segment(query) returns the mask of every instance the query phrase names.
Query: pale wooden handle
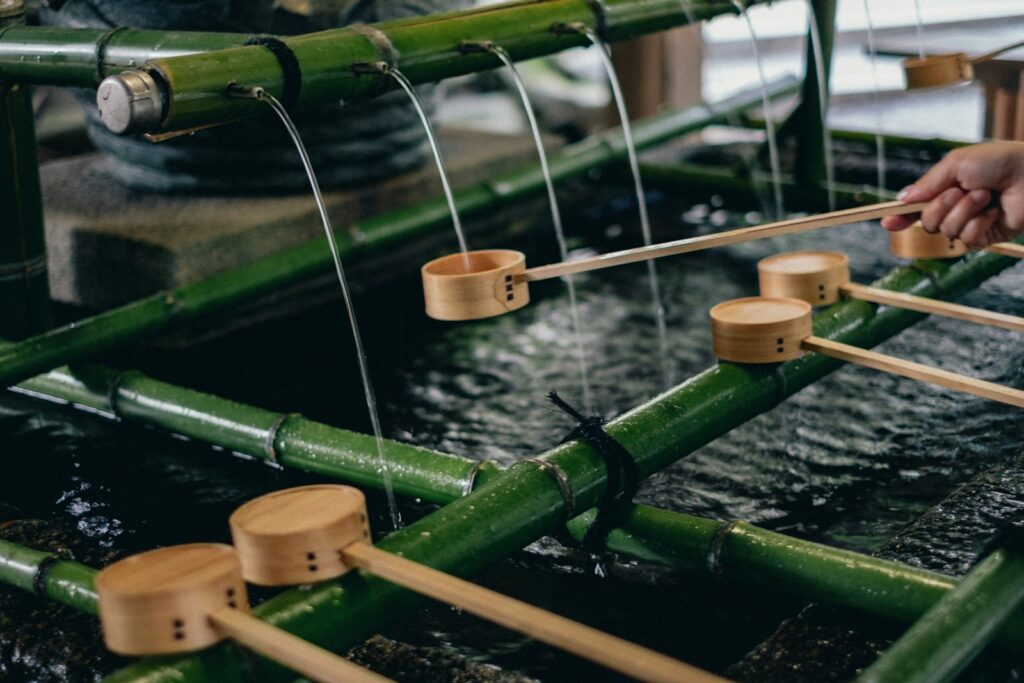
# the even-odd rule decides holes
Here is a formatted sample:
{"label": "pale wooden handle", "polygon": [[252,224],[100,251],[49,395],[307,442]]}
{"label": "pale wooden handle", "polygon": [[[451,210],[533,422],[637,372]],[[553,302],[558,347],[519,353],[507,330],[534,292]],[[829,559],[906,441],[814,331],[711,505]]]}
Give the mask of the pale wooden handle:
{"label": "pale wooden handle", "polygon": [[498,624],[578,655],[638,680],[662,683],[723,683],[723,679],[642,647],[420,564],[362,542],[347,547],[342,551],[349,562],[377,576],[440,601],[460,608]]}
{"label": "pale wooden handle", "polygon": [[788,234],[842,225],[894,215],[900,215],[920,212],[929,202],[906,204],[899,200],[766,224],[605,254],[590,258],[563,262],[529,269],[515,277],[519,281],[534,281],[548,279],[570,274],[617,266],[661,257],[680,254]]}
{"label": "pale wooden handle", "polygon": [[1003,242],[1001,243],[993,244],[986,248],[987,251],[1007,256],[1018,258],[1024,258],[1024,245],[1008,242]]}
{"label": "pale wooden handle", "polygon": [[839,287],[841,292],[852,298],[946,317],[1015,331],[1024,332],[1024,318],[985,310],[948,302],[852,283],[848,283]]}
{"label": "pale wooden handle", "polygon": [[1021,41],[978,56],[969,60],[972,65],[988,61],[1004,53],[1017,48],[1024,47],[1024,41]]}
{"label": "pale wooden handle", "polygon": [[323,683],[387,683],[391,680],[280,629],[237,609],[225,608],[211,615],[210,620],[220,632],[250,649],[291,669],[313,680]]}
{"label": "pale wooden handle", "polygon": [[826,339],[810,336],[802,342],[802,347],[807,350],[893,374],[937,385],[1015,406],[1024,408],[1024,391],[942,370]]}

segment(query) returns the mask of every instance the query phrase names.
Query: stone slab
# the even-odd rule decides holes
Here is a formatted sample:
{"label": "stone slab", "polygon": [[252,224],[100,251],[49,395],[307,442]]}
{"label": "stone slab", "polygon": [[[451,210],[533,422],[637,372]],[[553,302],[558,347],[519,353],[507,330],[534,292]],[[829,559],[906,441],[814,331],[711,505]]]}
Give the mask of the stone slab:
{"label": "stone slab", "polygon": [[[311,193],[281,196],[172,196],[136,191],[117,184],[104,174],[104,158],[97,153],[45,163],[41,169],[52,294],[57,301],[94,308],[107,308],[220,273],[323,234]],[[440,130],[441,145],[454,187],[468,186],[537,158],[530,136],[505,136],[465,130]],[[336,228],[437,195],[442,191],[436,169],[432,163],[416,171],[370,185],[327,192],[325,197]]]}

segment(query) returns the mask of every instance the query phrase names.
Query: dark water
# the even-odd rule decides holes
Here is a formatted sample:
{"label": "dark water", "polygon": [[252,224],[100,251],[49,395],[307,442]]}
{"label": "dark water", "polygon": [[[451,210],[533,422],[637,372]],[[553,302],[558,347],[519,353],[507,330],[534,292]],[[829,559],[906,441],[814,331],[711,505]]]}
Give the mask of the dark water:
{"label": "dark water", "polygon": [[[872,553],[979,471],[1010,464],[1021,453],[1022,411],[862,369],[845,368],[647,481],[637,499],[660,507],[724,520],[737,518],[810,539]],[[0,483],[0,519],[44,519],[84,561],[98,565],[121,553],[177,542],[226,539],[226,515],[240,502],[263,492],[308,481],[207,447],[9,394],[0,405],[5,467]],[[357,299],[389,436],[422,445],[508,464],[556,444],[572,425],[542,399],[553,388],[571,400],[580,398],[565,291],[558,281],[530,287],[535,302],[515,315],[451,326],[423,319],[412,264],[393,283],[362,292]],[[596,575],[592,560],[545,541],[501,564],[481,579],[489,585],[721,672],[770,634],[799,605],[624,562]],[[296,411],[337,425],[367,429],[342,312],[334,301],[259,327],[192,347],[186,354],[150,349],[127,349],[110,362],[272,409]],[[878,226],[859,226],[664,260],[659,266],[667,309],[675,377],[689,377],[713,363],[706,312],[717,301],[756,293],[756,259],[791,248],[831,248],[849,253],[857,281],[866,282],[895,266]],[[612,417],[660,391],[657,336],[641,264],[582,276],[578,281],[591,381],[598,410]],[[454,611],[434,606],[400,621],[385,635],[418,646],[428,646],[547,680],[618,680],[609,674]],[[6,595],[0,612],[0,678],[89,680],[119,664],[96,654],[95,632],[81,625],[68,629],[63,650],[53,652],[51,634],[63,612],[42,610],[33,597]],[[1024,386],[1024,346],[1012,332],[929,319],[881,347],[898,356],[1013,385]],[[576,208],[575,241],[607,250],[639,242],[630,201],[609,194]],[[759,221],[759,217],[704,204],[688,207],[653,196],[660,240]],[[1016,268],[988,282],[964,302],[1024,316],[1024,270]],[[529,263],[552,261],[555,243],[545,230],[529,247]],[[948,547],[952,559],[963,538],[938,534],[930,540],[932,549]],[[370,499],[378,529],[386,529],[379,498]],[[82,656],[65,669],[57,664],[70,650]],[[962,561],[950,560],[947,571],[963,571]],[[37,531],[18,528],[28,543]],[[486,246],[478,230],[471,246]],[[409,516],[425,513],[410,503]]]}

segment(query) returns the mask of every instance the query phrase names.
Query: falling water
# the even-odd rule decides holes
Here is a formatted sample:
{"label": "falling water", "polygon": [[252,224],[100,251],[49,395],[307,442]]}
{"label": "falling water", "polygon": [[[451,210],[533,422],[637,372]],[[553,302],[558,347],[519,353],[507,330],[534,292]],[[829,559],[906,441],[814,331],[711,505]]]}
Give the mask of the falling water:
{"label": "falling water", "polygon": [[446,170],[445,164],[432,127],[420,100],[414,88],[407,78],[399,70],[389,67],[383,67],[383,72],[394,78],[409,97],[422,123],[437,165],[443,189],[449,208],[460,249],[464,256],[464,262],[468,272],[470,268],[467,243]]}
{"label": "falling water", "polygon": [[925,58],[925,52],[923,28],[923,23],[919,0],[914,0],[914,6],[916,22],[916,33],[918,45],[918,54],[921,59]]}
{"label": "falling water", "polygon": [[828,203],[830,211],[834,211],[836,207],[833,148],[828,123],[829,99],[829,92],[820,35],[812,1],[807,0],[809,32],[816,73],[819,101],[819,113],[822,124],[823,150],[825,161],[826,185],[828,197]]}
{"label": "falling water", "polygon": [[[591,42],[596,46],[606,72],[620,119],[638,204],[641,228],[644,244],[649,246],[653,242],[638,160],[629,117],[619,81],[610,54],[610,48],[592,31],[586,29],[585,33]],[[660,354],[664,384],[666,389],[674,383],[670,357],[665,310],[662,302],[656,266],[652,259],[646,262],[651,294],[659,336]]]}
{"label": "falling water", "polygon": [[862,0],[865,12],[869,55],[873,78],[873,108],[877,115],[875,136],[876,150],[877,185],[879,191],[884,191],[886,186],[886,177],[887,173],[885,152],[885,141],[883,131],[883,119],[879,97],[880,89],[880,83],[877,66],[877,52],[874,39],[874,31],[869,6],[869,0]]}
{"label": "falling water", "polygon": [[759,44],[754,26],[746,7],[741,0],[732,0],[739,12],[745,19],[751,35],[751,45],[757,69],[762,95],[762,103],[766,125],[766,131],[773,186],[775,209],[775,217],[781,219],[784,212],[781,169],[775,124],[770,111],[770,100],[768,96],[766,79],[761,58]]}
{"label": "falling water", "polygon": [[[521,77],[509,55],[502,47],[492,44],[487,48],[499,58],[509,70],[523,105],[533,135],[546,185],[552,221],[561,260],[568,260],[568,251],[560,211],[539,125],[535,116],[529,96]],[[582,337],[578,304],[574,279],[571,274],[564,278],[567,288],[581,384],[584,405],[588,413],[593,411],[593,407],[584,346]]]}
{"label": "falling water", "polygon": [[390,472],[384,450],[383,435],[375,395],[371,381],[367,360],[339,250],[323,196],[310,159],[298,131],[284,107],[273,95],[258,88],[254,93],[256,97],[268,103],[279,116],[295,145],[308,177],[328,241],[352,331],[367,405],[376,442],[377,452],[392,523],[396,530],[403,524],[395,496]]}

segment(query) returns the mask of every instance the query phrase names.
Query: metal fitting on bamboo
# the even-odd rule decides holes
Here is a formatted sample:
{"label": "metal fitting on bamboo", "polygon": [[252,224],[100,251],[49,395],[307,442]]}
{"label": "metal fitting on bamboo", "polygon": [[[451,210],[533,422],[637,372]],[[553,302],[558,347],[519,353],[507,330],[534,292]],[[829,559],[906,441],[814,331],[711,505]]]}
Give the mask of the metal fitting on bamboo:
{"label": "metal fitting on bamboo", "polygon": [[514,251],[474,251],[446,256],[426,264],[422,271],[427,314],[440,320],[466,320],[488,317],[517,309],[529,302],[526,283],[607,268],[777,236],[839,226],[888,216],[920,212],[928,203],[905,204],[897,201],[883,203],[809,216],[609,253],[590,258],[568,261],[525,269],[525,255]]}
{"label": "metal fitting on bamboo", "polygon": [[221,544],[202,543],[168,547],[131,556],[109,566],[96,575],[95,584],[99,601],[99,613],[106,647],[119,654],[132,655],[171,654],[198,650],[230,638],[314,680],[332,683],[350,682],[381,683],[388,680],[249,615],[249,605],[239,557],[232,547]]}
{"label": "metal fitting on bamboo", "polygon": [[449,604],[595,662],[642,681],[720,683],[722,679],[652,651],[378,548],[371,544],[363,493],[351,487],[339,485],[313,485],[278,491],[253,500],[240,507],[230,518],[231,533],[240,555],[246,579],[270,586],[332,579],[357,568],[395,584]]}
{"label": "metal fitting on bamboo", "polygon": [[969,250],[963,242],[957,239],[950,239],[939,233],[931,233],[926,231],[922,224],[918,221],[905,229],[890,233],[890,250],[893,255],[903,258],[916,259],[933,259],[956,258],[962,256]]}
{"label": "metal fitting on bamboo", "polygon": [[720,303],[711,309],[713,351],[718,358],[736,363],[755,364],[774,363],[798,358],[803,351],[811,351],[847,362],[851,362],[875,369],[1024,408],[1024,391],[915,363],[846,344],[814,336],[812,332],[812,306],[806,302],[798,299],[751,297]]}

